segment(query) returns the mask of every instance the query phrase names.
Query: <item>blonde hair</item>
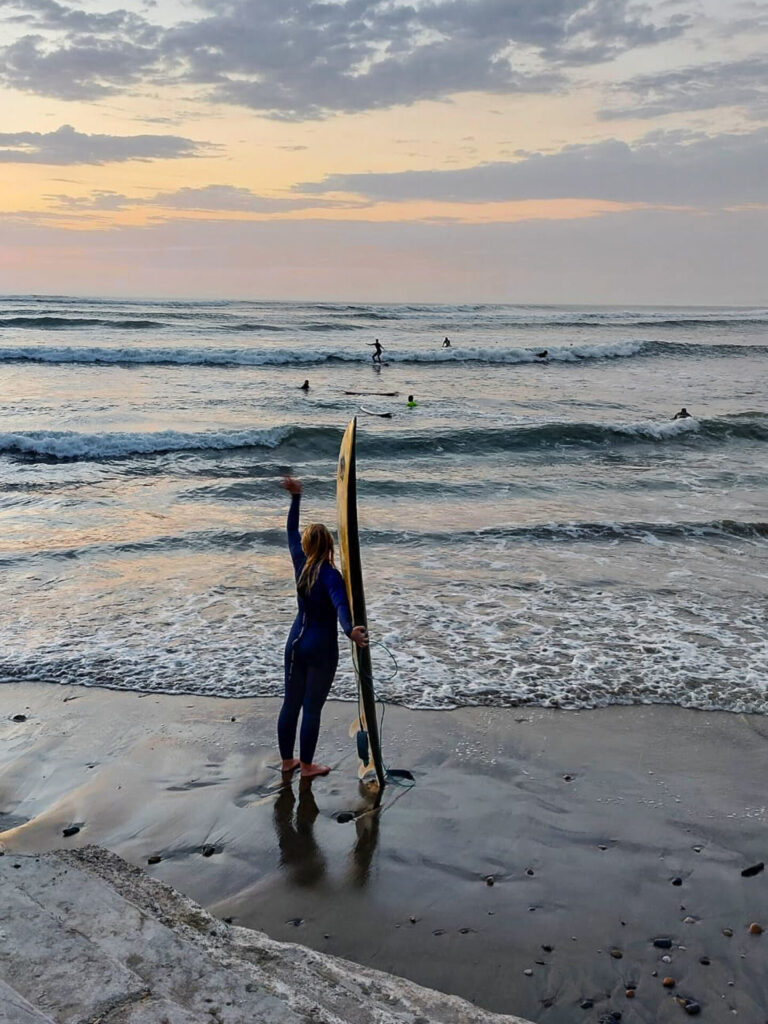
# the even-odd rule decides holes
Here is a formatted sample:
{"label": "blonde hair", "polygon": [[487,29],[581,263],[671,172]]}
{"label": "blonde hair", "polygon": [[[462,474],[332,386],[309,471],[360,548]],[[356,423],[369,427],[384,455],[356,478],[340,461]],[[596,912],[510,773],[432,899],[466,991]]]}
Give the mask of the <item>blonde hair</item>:
{"label": "blonde hair", "polygon": [[301,540],[301,546],[306,558],[306,562],[297,582],[297,590],[300,596],[307,597],[317,580],[323,564],[327,559],[333,567],[334,563],[334,543],[332,535],[326,526],[320,523],[311,523],[304,529]]}

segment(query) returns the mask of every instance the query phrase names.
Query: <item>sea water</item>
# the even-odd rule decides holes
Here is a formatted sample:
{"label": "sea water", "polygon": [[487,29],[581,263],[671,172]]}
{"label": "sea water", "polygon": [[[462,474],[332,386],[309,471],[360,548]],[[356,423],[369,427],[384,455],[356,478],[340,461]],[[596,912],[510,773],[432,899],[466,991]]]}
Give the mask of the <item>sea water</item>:
{"label": "sea water", "polygon": [[[136,690],[235,696],[280,694],[283,646],[296,606],[284,531],[287,497],[278,485],[282,473],[304,480],[303,519],[335,523],[335,463],[344,426],[358,414],[359,506],[371,636],[386,646],[372,649],[380,696],[411,707],[440,708],[471,704],[582,707],[649,702],[764,713],[768,710],[768,309],[580,308],[493,305],[421,306],[318,303],[145,301],[22,296],[0,298],[0,563],[4,596],[0,628],[0,679],[100,685]],[[344,656],[333,694],[351,700],[355,681]],[[382,341],[385,366],[372,365],[373,339]],[[356,396],[346,392],[397,392],[394,396]],[[671,420],[683,405],[693,418]]]}

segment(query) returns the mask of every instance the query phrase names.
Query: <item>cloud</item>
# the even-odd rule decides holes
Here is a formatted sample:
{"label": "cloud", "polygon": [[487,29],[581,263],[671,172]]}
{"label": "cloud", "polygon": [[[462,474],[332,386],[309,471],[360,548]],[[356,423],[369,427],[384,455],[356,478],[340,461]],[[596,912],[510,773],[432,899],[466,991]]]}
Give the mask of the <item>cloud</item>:
{"label": "cloud", "polygon": [[768,57],[763,53],[735,61],[712,63],[657,73],[640,75],[618,85],[613,90],[619,101],[617,105],[601,110],[598,115],[603,119],[650,118],[676,113],[712,109],[720,107],[741,107],[755,119],[768,119]]}
{"label": "cloud", "polygon": [[276,119],[302,120],[450,97],[456,93],[480,90],[493,93],[552,92],[567,86],[566,69],[608,60],[627,50],[677,37],[687,25],[684,15],[651,16],[649,6],[630,0],[439,0],[409,4],[383,0],[200,0],[201,16],[162,29],[144,17],[118,10],[106,13],[85,12],[53,0],[5,0],[21,12],[16,21],[34,30],[0,49],[0,79],[6,86],[65,99],[91,99],[133,87],[148,76],[154,81],[180,81],[199,85],[210,100],[248,106]]}
{"label": "cloud", "polygon": [[109,190],[96,190],[88,196],[76,197],[60,194],[47,197],[66,209],[88,211],[118,211],[131,208],[148,207],[180,211],[259,213],[273,213],[286,212],[299,209],[338,208],[358,207],[369,204],[328,200],[314,196],[307,198],[262,196],[247,188],[220,184],[212,184],[200,187],[183,187],[176,190],[160,192],[148,197],[132,197]]}
{"label": "cloud", "polygon": [[692,135],[676,132],[652,133],[633,146],[614,139],[587,145],[573,145],[553,154],[531,153],[516,161],[488,163],[460,169],[329,175],[320,181],[299,183],[294,188],[300,193],[349,193],[375,201],[426,200],[469,203],[504,202],[532,199],[579,198],[675,205],[747,203],[768,201],[768,128],[749,134],[731,134],[715,136]]}
{"label": "cloud", "polygon": [[198,156],[211,148],[209,144],[171,135],[148,135],[120,136],[80,133],[69,125],[62,125],[59,129],[46,133],[34,132],[0,133],[0,163],[28,163],[54,165],[102,164],[135,160],[144,161]]}

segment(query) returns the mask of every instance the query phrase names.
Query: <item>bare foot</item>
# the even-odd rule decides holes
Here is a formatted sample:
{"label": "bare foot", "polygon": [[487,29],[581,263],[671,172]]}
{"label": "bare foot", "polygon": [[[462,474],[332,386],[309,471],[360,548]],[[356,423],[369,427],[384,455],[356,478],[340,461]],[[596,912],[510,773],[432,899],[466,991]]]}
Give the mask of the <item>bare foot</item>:
{"label": "bare foot", "polygon": [[294,758],[295,759],[283,759],[281,765],[281,772],[293,772],[300,764],[299,760]]}
{"label": "bare foot", "polygon": [[301,764],[301,774],[302,778],[310,778],[327,775],[331,770],[330,766],[315,763],[309,764],[302,763]]}

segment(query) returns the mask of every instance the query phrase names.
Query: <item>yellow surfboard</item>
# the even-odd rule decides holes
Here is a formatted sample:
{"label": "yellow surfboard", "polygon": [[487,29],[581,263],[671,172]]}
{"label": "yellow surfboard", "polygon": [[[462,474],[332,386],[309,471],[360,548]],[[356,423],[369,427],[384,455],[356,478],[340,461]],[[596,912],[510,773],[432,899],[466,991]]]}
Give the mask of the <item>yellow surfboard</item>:
{"label": "yellow surfboard", "polygon": [[[356,417],[347,426],[340,448],[337,475],[337,509],[341,570],[345,583],[354,625],[367,626],[367,621],[358,528],[356,477]],[[367,743],[358,736],[358,750],[361,757],[361,776],[375,771],[380,788],[385,786],[385,774],[380,743],[370,650],[353,645],[352,655],[356,670],[360,710],[359,725],[354,731],[364,733]]]}

